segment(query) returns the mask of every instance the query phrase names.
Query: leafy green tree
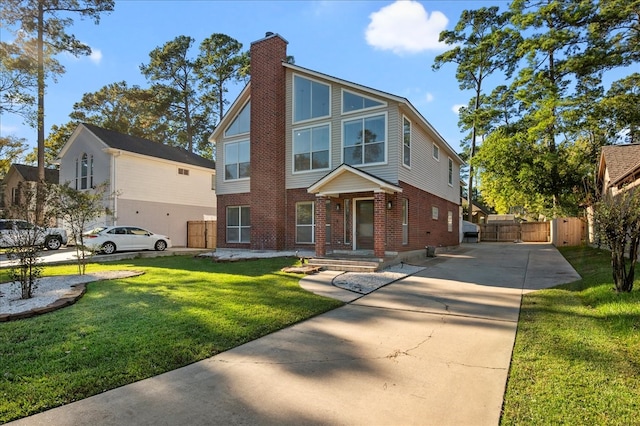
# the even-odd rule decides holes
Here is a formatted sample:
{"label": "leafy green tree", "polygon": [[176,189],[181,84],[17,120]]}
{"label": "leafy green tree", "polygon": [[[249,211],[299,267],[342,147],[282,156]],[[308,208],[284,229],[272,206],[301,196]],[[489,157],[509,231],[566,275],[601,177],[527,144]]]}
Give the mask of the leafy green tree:
{"label": "leafy green tree", "polygon": [[[519,40],[519,35],[509,27],[509,14],[499,13],[499,7],[493,7],[462,11],[460,19],[453,31],[443,31],[440,35],[440,40],[454,47],[450,50],[436,57],[433,68],[437,70],[445,63],[451,62],[457,64],[456,77],[462,90],[474,90],[473,102],[461,117],[464,127],[471,130],[468,158],[472,160],[475,154],[477,136],[482,125],[481,121],[482,107],[481,102],[485,81],[490,75],[499,70],[504,70],[508,78],[516,65],[510,59]],[[473,163],[469,162],[468,184],[467,188],[468,198],[468,205],[472,205],[473,185]],[[467,218],[470,220],[470,211]]]}
{"label": "leafy green tree", "polygon": [[203,148],[207,143],[207,136],[212,132],[212,111],[210,103],[197,92],[198,86],[196,67],[196,60],[189,57],[189,51],[194,41],[190,36],[179,36],[174,39],[155,49],[150,52],[150,62],[139,67],[145,77],[153,83],[151,89],[156,95],[156,102],[162,105],[166,105],[165,115],[172,137],[166,143],[182,146],[193,153],[194,150],[194,139],[200,138],[196,145]]}
{"label": "leafy green tree", "polygon": [[636,143],[640,142],[640,73],[634,73],[626,77],[613,83],[605,96],[597,106],[598,115],[601,119],[600,122],[608,131],[610,136],[614,138],[622,133],[626,132],[626,138],[628,143]]}
{"label": "leafy green tree", "polygon": [[229,103],[225,98],[228,84],[232,82],[238,82],[246,78],[249,68],[249,57],[248,52],[242,52],[242,43],[224,34],[214,33],[200,44],[200,54],[197,59],[196,64],[197,74],[199,78],[199,87],[211,103],[217,101],[217,116],[219,121],[224,114],[224,106]]}
{"label": "leafy green tree", "polygon": [[[38,172],[39,186],[45,183],[45,161],[44,157],[45,147],[44,123],[45,111],[44,101],[47,75],[54,77],[62,73],[65,69],[53,58],[57,53],[66,52],[76,55],[89,55],[91,51],[90,47],[82,43],[72,34],[66,33],[66,28],[73,24],[73,16],[87,17],[93,19],[95,23],[99,23],[100,13],[112,11],[114,6],[114,0],[3,0],[3,6],[0,10],[0,23],[5,28],[13,29],[17,33],[30,36],[30,40],[36,40],[37,99],[38,161]],[[40,189],[36,202],[36,215],[37,223],[43,223],[44,204],[45,194],[41,193],[45,188]]]}
{"label": "leafy green tree", "polygon": [[594,204],[593,213],[594,231],[600,243],[606,245],[611,251],[612,273],[616,291],[621,292],[632,292],[635,276],[635,267],[639,254],[638,250],[640,243],[640,191],[636,188],[627,187],[614,196],[607,194]]}
{"label": "leafy green tree", "polygon": [[79,274],[84,275],[86,271],[86,267],[87,263],[95,252],[87,247],[85,243],[83,234],[92,223],[97,219],[105,215],[110,213],[105,207],[105,197],[107,196],[108,186],[106,182],[98,185],[91,191],[78,190],[71,187],[70,183],[59,185],[56,189],[56,212],[59,218],[69,227],[72,237],[75,238],[75,243],[78,271]]}
{"label": "leafy green tree", "polygon": [[24,117],[28,120],[33,121],[33,105],[35,102],[35,98],[33,94],[36,87],[36,70],[34,66],[33,52],[35,51],[32,41],[25,41],[23,34],[18,34],[15,40],[11,43],[4,42],[0,41],[0,114],[13,113]]}
{"label": "leafy green tree", "polygon": [[0,180],[4,177],[10,168],[11,164],[19,162],[27,148],[27,143],[26,139],[20,138],[13,136],[0,136]]}

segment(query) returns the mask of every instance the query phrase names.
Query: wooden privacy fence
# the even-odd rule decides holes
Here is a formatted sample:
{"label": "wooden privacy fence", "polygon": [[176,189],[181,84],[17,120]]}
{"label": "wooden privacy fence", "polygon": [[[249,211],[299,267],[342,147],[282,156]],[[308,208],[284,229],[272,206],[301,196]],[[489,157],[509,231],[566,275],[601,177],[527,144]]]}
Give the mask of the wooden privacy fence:
{"label": "wooden privacy fence", "polygon": [[480,224],[480,240],[487,242],[512,242],[516,241],[529,242],[550,242],[550,222],[524,222],[522,223],[510,223]]}
{"label": "wooden privacy fence", "polygon": [[216,221],[187,221],[187,247],[192,248],[209,248],[216,249],[217,225]]}
{"label": "wooden privacy fence", "polygon": [[578,246],[586,243],[587,237],[587,230],[586,221],[583,219],[575,217],[566,217],[562,218],[554,219],[552,229],[552,241],[554,245],[558,247],[565,246]]}

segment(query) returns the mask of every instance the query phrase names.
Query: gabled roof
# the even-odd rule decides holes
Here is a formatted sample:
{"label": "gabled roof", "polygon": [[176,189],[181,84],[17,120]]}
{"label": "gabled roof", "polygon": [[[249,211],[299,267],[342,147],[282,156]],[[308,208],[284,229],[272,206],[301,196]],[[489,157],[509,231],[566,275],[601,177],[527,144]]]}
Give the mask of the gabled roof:
{"label": "gabled roof", "polygon": [[211,169],[215,169],[215,162],[181,148],[174,147],[142,138],[121,133],[103,128],[91,124],[83,123],[78,126],[83,126],[92,133],[110,148],[148,156]]}
{"label": "gabled roof", "polygon": [[606,167],[608,171],[611,185],[617,185],[622,182],[640,168],[640,144],[629,144],[627,145],[617,145],[603,146],[601,152],[600,166],[598,173],[598,179],[602,178]]}
{"label": "gabled roof", "polygon": [[[308,193],[313,193],[318,195],[335,196],[341,193],[366,192],[372,191],[390,193],[402,192],[402,188],[361,170],[346,164],[342,164],[310,186],[307,190]],[[339,182],[344,180],[344,183]]]}
{"label": "gabled roof", "polygon": [[[37,167],[19,164],[12,164],[12,166],[22,177],[24,181],[31,182],[38,182],[38,169]],[[59,182],[59,170],[55,169],[45,168],[45,181],[49,183],[58,184]]]}

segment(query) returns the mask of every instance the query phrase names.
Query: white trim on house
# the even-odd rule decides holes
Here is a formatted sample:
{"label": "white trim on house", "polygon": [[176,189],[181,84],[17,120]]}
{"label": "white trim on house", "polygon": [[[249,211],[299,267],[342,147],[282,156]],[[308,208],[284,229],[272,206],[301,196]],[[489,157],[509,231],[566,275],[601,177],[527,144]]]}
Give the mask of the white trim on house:
{"label": "white trim on house", "polygon": [[[318,196],[336,196],[341,193],[371,192],[397,193],[402,192],[402,188],[371,175],[346,164],[343,164],[306,189],[308,193],[312,193]],[[347,176],[356,177],[357,179],[349,181],[346,185],[340,185],[340,181]]]}

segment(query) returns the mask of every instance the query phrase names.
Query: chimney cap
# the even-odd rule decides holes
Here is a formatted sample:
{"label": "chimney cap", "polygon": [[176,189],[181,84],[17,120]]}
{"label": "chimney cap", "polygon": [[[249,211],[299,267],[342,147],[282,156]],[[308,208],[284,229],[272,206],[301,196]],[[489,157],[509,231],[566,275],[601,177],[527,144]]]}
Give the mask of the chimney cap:
{"label": "chimney cap", "polygon": [[276,33],[269,31],[267,33],[266,31],[265,37],[259,40],[257,40],[251,43],[253,46],[253,44],[261,42],[261,41],[275,37],[277,37],[284,41],[287,45],[288,43],[288,41],[282,37],[282,36],[277,33]]}
{"label": "chimney cap", "polygon": [[265,34],[265,38],[268,37],[270,37],[274,35],[274,33],[270,31],[267,31]]}

